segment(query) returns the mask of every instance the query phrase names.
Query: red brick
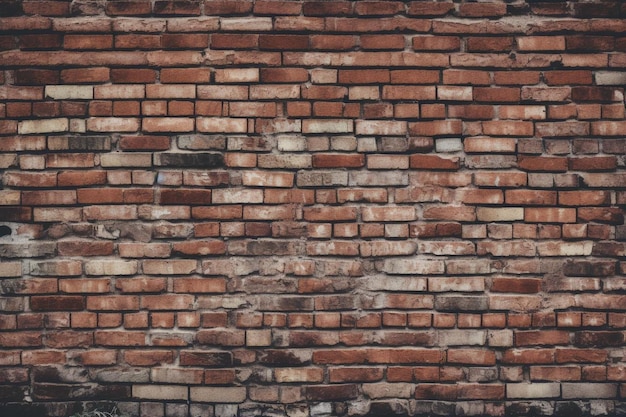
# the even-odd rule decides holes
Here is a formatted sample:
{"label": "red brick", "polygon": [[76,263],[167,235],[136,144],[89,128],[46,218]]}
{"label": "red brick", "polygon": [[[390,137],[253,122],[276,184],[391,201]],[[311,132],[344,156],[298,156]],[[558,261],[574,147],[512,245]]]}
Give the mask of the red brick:
{"label": "red brick", "polygon": [[160,193],[158,201],[162,204],[182,204],[205,205],[211,202],[211,190],[186,189],[188,190],[180,189],[163,189]]}
{"label": "red brick", "polygon": [[518,164],[520,168],[529,171],[552,172],[566,172],[568,169],[568,162],[567,158],[557,157],[542,157],[522,156],[518,156]]}
{"label": "red brick", "polygon": [[183,15],[187,16],[200,15],[200,2],[193,2],[186,0],[157,0],[154,4],[153,9],[153,13],[157,15]]}
{"label": "red brick", "polygon": [[495,88],[491,87],[487,88],[481,87],[475,87],[474,90],[474,100],[481,102],[518,102],[520,99],[520,89],[511,87],[501,87]]}
{"label": "red brick", "polygon": [[489,73],[485,71],[472,70],[447,69],[443,71],[443,80],[444,84],[473,85],[488,85],[491,83]]}
{"label": "red brick", "polygon": [[[258,46],[259,35],[247,34],[231,34],[217,33],[211,35],[210,42],[211,49],[252,49]],[[233,3],[237,3],[234,0]]]}
{"label": "red brick", "polygon": [[473,52],[507,52],[512,50],[514,41],[512,37],[469,37],[466,42],[467,42],[467,50]]}
{"label": "red brick", "polygon": [[374,16],[388,16],[397,14],[404,11],[404,3],[397,1],[364,1],[366,2],[355,3],[355,12],[357,15]]}
{"label": "red brick", "polygon": [[617,159],[613,156],[598,156],[594,157],[589,157],[569,158],[569,169],[576,171],[610,171],[616,169],[617,165]]}
{"label": "red brick", "polygon": [[[413,49],[416,51],[458,51],[461,45],[459,37],[449,36],[439,36],[421,35],[413,37],[412,42]],[[436,6],[436,4],[429,4],[424,6],[432,7]]]}
{"label": "red brick", "polygon": [[306,16],[344,16],[352,13],[352,3],[345,1],[341,1],[330,3],[319,1],[306,1],[303,6],[303,14]]}
{"label": "red brick", "polygon": [[353,154],[313,154],[313,166],[319,168],[337,168],[341,167],[348,168],[357,168],[365,165],[365,158],[363,155]]}
{"label": "red brick", "polygon": [[114,83],[153,83],[156,79],[156,71],[151,69],[111,69],[111,81]]}
{"label": "red brick", "polygon": [[300,15],[302,8],[302,3],[297,1],[290,1],[262,0],[254,3],[254,11],[253,9],[255,15],[267,15],[271,16],[278,15]]}
{"label": "red brick", "polygon": [[347,51],[352,49],[356,46],[357,39],[355,36],[349,35],[312,35],[310,38],[311,49],[318,50],[332,50]]}
{"label": "red brick", "polygon": [[19,45],[21,49],[28,50],[34,50],[57,49],[62,46],[63,38],[61,34],[47,34],[41,35],[29,34],[25,34],[19,37]]}
{"label": "red brick", "polygon": [[458,158],[444,158],[434,155],[415,154],[410,156],[410,168],[414,169],[437,170],[458,170],[460,167],[460,162]]}
{"label": "red brick", "polygon": [[389,70],[381,69],[373,69],[371,70],[340,70],[338,76],[339,83],[344,84],[369,84],[390,83],[390,74]]}
{"label": "red brick", "polygon": [[106,3],[106,13],[111,16],[134,16],[149,15],[151,12],[151,6],[150,1],[135,1],[131,2],[121,1],[110,1]]}
{"label": "red brick", "polygon": [[610,194],[606,191],[585,191],[582,190],[578,191],[559,191],[559,204],[567,206],[587,206],[606,205],[610,203]]}
{"label": "red brick", "polygon": [[434,3],[428,4],[421,2],[417,1],[409,2],[409,7],[407,13],[408,15],[427,16],[443,16],[454,10],[454,4],[450,3]]}
{"label": "red brick", "polygon": [[69,50],[73,49],[80,50],[96,50],[111,49],[113,46],[113,35],[96,35],[92,34],[88,35],[71,35],[67,34],[64,38],[64,48]]}
{"label": "red brick", "polygon": [[506,12],[506,5],[498,3],[465,3],[460,5],[459,12],[460,16],[475,17],[492,17],[503,16]]}
{"label": "red brick", "polygon": [[409,133],[414,135],[423,136],[454,135],[462,132],[462,124],[460,120],[443,120],[441,121],[432,121],[409,123]]}
{"label": "red brick", "polygon": [[525,221],[531,223],[576,223],[576,209],[560,208],[547,208],[525,208]]}
{"label": "red brick", "polygon": [[306,50],[309,46],[309,39],[307,35],[260,35],[258,40],[260,50]]}
{"label": "red brick", "polygon": [[277,83],[285,83],[304,82],[308,80],[309,78],[308,72],[302,68],[262,68],[260,71],[260,82]]}
{"label": "red brick", "polygon": [[362,35],[360,39],[360,45],[363,50],[403,50],[405,47],[405,41],[404,36],[400,35]]}
{"label": "red brick", "polygon": [[60,72],[57,70],[33,69],[20,69],[15,71],[15,79],[16,85],[34,86],[39,85],[58,84],[60,80]]}
{"label": "red brick", "polygon": [[436,93],[435,88],[431,86],[411,86],[407,85],[403,86],[398,85],[394,86],[383,86],[383,99],[390,100],[430,100],[435,99]]}
{"label": "red brick", "polygon": [[526,36],[517,38],[518,49],[521,51],[561,51],[566,49],[565,38],[562,36]]}
{"label": "red brick", "polygon": [[172,247],[173,252],[180,255],[211,255],[224,254],[226,250],[226,245],[221,241],[216,240],[214,241],[191,241],[174,243]]}

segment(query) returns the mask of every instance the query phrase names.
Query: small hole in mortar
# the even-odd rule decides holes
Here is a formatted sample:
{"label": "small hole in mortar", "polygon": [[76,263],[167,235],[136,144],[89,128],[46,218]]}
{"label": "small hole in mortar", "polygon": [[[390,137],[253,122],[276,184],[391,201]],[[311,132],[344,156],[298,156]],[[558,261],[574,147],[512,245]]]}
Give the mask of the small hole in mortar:
{"label": "small hole in mortar", "polygon": [[12,231],[10,227],[3,225],[1,226],[0,227],[0,237],[11,235]]}

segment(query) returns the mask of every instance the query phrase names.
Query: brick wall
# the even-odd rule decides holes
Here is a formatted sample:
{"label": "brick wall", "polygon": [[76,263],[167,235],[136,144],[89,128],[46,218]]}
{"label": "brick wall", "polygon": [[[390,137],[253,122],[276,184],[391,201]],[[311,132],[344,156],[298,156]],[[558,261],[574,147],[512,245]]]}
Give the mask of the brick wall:
{"label": "brick wall", "polygon": [[626,78],[626,7],[619,2],[575,1],[240,1],[84,0],[60,1],[0,0],[0,394],[0,416],[66,416],[85,408],[117,406],[130,415],[148,417],[475,415],[624,415],[626,411],[626,229],[623,225],[626,200],[624,85]]}

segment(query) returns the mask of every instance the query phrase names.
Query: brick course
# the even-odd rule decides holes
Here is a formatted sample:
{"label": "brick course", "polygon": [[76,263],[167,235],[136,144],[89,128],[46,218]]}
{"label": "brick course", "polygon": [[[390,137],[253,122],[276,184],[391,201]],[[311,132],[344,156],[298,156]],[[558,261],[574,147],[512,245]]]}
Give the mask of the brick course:
{"label": "brick course", "polygon": [[0,415],[68,416],[87,408],[116,406],[130,416],[422,416],[623,415],[626,411],[626,227],[626,118],[624,110],[626,6],[617,1],[501,1],[134,0],[0,1]]}

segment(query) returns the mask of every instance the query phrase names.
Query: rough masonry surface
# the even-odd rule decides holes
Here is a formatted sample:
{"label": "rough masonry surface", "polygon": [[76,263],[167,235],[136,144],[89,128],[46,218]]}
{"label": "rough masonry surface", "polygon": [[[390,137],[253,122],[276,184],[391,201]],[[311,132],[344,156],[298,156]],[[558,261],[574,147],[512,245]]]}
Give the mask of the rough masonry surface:
{"label": "rough masonry surface", "polygon": [[505,416],[626,416],[626,169],[626,124],[624,97],[626,78],[626,7],[621,1],[510,0],[504,1],[67,0],[0,0],[0,416],[65,417],[83,410],[116,408],[127,415],[144,417]]}

